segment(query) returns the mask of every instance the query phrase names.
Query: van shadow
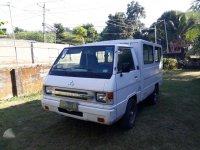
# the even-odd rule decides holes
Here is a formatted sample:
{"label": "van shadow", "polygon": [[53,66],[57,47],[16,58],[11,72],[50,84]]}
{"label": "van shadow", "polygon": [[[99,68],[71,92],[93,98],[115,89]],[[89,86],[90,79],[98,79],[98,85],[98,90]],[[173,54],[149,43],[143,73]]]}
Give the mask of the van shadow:
{"label": "van shadow", "polygon": [[[40,102],[40,100],[33,100],[33,101],[18,105],[9,107],[4,109],[0,109],[0,115],[1,119],[0,124],[0,147],[3,147],[3,149],[81,149],[90,149],[93,147],[101,148],[104,144],[105,145],[113,147],[112,142],[114,141],[118,141],[117,137],[124,136],[128,133],[132,133],[135,131],[130,129],[130,132],[126,132],[119,127],[117,123],[111,126],[102,125],[95,123],[79,120],[74,119],[62,116],[51,112],[47,112],[42,109]],[[8,130],[12,130],[13,136],[9,137],[6,135]]]}

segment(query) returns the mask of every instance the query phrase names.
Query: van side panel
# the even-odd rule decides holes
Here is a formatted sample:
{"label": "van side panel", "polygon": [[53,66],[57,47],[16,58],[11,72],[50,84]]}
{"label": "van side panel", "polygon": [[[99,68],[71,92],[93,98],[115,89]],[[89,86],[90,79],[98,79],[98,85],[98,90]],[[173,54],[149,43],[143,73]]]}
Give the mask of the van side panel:
{"label": "van side panel", "polygon": [[[156,44],[143,41],[143,43],[141,45],[141,50],[140,52],[142,57],[141,60],[142,68],[141,72],[142,80],[142,99],[144,99],[146,98],[154,91],[155,87],[156,84],[161,82],[162,78],[162,71],[161,62],[155,62],[155,46]],[[148,45],[153,46],[153,55],[154,61],[152,63],[148,64],[144,64],[144,52],[143,54],[144,49],[143,46],[144,44]]]}
{"label": "van side panel", "polygon": [[144,65],[143,71],[142,74],[143,81],[142,82],[143,86],[142,99],[144,99],[148,97],[154,90],[156,82],[157,83],[159,83],[162,75],[159,70],[159,64],[154,64],[152,65]]}
{"label": "van side panel", "polygon": [[[155,46],[156,44],[146,41],[140,40],[142,41],[138,41],[132,42],[129,44],[133,47],[134,47],[139,63],[140,72],[141,80],[140,84],[141,90],[141,101],[148,97],[154,90],[155,86],[156,82],[157,83],[161,84],[162,80],[162,61],[160,62],[154,62],[150,64],[144,64],[144,62],[143,55],[144,57],[143,50],[143,44],[147,44],[148,45],[153,46],[153,54],[155,54]],[[161,56],[162,58],[162,55]]]}

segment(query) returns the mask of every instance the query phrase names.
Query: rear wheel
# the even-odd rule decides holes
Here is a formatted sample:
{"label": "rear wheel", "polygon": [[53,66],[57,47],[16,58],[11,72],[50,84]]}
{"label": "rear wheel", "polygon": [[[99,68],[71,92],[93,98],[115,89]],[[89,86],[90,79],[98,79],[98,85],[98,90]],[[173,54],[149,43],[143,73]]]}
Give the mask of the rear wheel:
{"label": "rear wheel", "polygon": [[159,89],[158,85],[156,85],[154,90],[152,94],[150,95],[149,100],[150,104],[153,105],[157,104],[158,101]]}
{"label": "rear wheel", "polygon": [[121,120],[121,126],[125,129],[131,129],[135,124],[136,117],[138,109],[137,101],[134,99],[130,99],[127,104],[126,112],[125,113]]}

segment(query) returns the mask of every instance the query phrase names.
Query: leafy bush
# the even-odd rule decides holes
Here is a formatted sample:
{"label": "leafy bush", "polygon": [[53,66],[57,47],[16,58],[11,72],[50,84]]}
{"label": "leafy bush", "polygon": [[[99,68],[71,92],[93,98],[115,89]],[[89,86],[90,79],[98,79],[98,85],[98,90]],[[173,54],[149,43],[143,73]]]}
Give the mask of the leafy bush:
{"label": "leafy bush", "polygon": [[67,43],[73,45],[79,45],[84,43],[84,38],[80,36],[75,35],[67,32],[66,31],[63,35],[64,38],[62,42],[61,40],[60,43]]}
{"label": "leafy bush", "polygon": [[183,59],[185,60],[180,60],[178,63],[178,68],[191,69],[200,69],[200,58],[192,58],[188,57],[188,58]]}
{"label": "leafy bush", "polygon": [[173,58],[163,58],[163,68],[167,70],[172,70],[177,68],[177,60]]}
{"label": "leafy bush", "polygon": [[[43,33],[39,31],[32,31],[30,32],[19,32],[15,34],[16,39],[32,40],[34,41],[43,42]],[[46,42],[51,43],[55,42],[55,35],[52,33],[47,33],[46,36]]]}

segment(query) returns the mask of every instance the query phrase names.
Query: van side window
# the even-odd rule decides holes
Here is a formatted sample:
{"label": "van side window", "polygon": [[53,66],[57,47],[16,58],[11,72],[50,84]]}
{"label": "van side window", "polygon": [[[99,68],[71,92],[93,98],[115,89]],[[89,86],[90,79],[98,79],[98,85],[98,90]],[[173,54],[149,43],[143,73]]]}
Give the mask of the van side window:
{"label": "van side window", "polygon": [[154,46],[144,44],[143,47],[143,56],[144,64],[150,64],[154,62],[153,47]]}
{"label": "van side window", "polygon": [[131,70],[135,70],[134,62],[133,59],[131,51],[131,48],[123,47],[119,47],[118,52],[119,50],[118,57],[118,63],[117,68],[118,66],[118,71],[122,71],[123,64],[124,65],[128,65],[130,69]]}
{"label": "van side window", "polygon": [[155,47],[155,62],[160,62],[161,56],[161,48],[159,47]]}

